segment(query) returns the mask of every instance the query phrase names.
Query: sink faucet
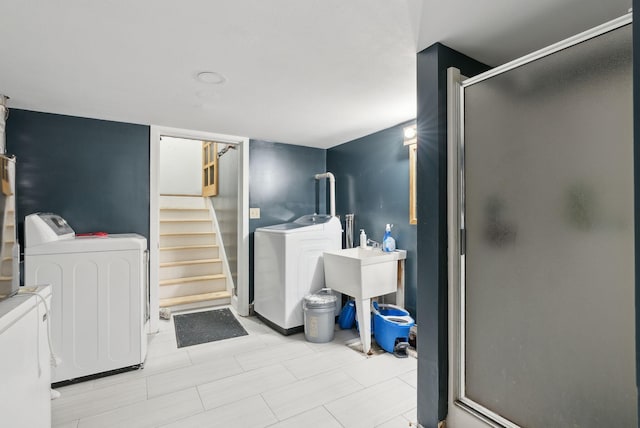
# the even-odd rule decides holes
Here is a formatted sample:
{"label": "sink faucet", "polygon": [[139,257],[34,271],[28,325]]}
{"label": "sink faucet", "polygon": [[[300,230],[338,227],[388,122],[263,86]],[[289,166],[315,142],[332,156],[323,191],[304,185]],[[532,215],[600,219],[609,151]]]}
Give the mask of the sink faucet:
{"label": "sink faucet", "polygon": [[383,247],[381,245],[379,242],[369,239],[367,239],[367,245],[371,246],[375,249],[379,249]]}

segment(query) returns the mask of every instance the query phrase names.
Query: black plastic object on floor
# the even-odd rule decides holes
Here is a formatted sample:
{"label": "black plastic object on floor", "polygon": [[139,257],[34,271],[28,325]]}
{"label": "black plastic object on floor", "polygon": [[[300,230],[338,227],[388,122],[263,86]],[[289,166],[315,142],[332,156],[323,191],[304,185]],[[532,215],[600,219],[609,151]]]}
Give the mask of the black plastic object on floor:
{"label": "black plastic object on floor", "polygon": [[184,314],[174,315],[174,320],[177,344],[178,348],[247,335],[248,334],[228,308],[222,309]]}
{"label": "black plastic object on floor", "polygon": [[406,358],[408,357],[407,350],[409,347],[409,343],[400,341],[397,338],[395,345],[394,344],[393,354],[398,358]]}

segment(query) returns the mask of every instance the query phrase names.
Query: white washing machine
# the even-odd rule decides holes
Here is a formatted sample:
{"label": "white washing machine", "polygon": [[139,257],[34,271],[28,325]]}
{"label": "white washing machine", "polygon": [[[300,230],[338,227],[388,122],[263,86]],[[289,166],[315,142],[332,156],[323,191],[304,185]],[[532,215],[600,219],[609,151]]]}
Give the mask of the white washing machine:
{"label": "white washing machine", "polygon": [[56,383],[125,368],[139,367],[144,363],[147,349],[146,335],[148,318],[147,265],[146,238],[136,234],[119,234],[100,236],[76,236],[72,228],[58,215],[47,213],[31,214],[25,218],[25,285],[51,284],[52,288],[51,319],[51,337],[54,350],[61,361],[52,371],[52,382]]}
{"label": "white washing machine", "polygon": [[[302,304],[304,296],[317,291],[325,286],[322,254],[327,250],[342,248],[342,231],[339,219],[335,216],[314,214],[301,217],[293,222],[260,228],[256,229],[254,237],[254,309],[258,316],[279,332],[286,334],[302,331],[304,322]],[[336,312],[340,309],[338,304]]]}

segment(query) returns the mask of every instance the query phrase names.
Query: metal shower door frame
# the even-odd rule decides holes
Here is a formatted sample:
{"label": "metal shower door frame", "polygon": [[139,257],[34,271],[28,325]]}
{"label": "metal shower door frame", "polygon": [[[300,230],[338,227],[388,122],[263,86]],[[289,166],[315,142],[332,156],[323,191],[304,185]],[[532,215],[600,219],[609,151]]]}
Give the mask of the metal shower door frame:
{"label": "metal shower door frame", "polygon": [[466,296],[465,269],[465,183],[464,164],[465,142],[464,115],[465,89],[473,85],[601,35],[632,23],[632,12],[618,18],[471,78],[465,78],[456,67],[448,69],[448,172],[447,184],[448,200],[449,315],[449,417],[463,422],[465,427],[471,428],[471,423],[480,427],[489,426],[499,428],[519,428],[521,427],[467,397],[465,373],[466,362],[465,355],[465,300]]}

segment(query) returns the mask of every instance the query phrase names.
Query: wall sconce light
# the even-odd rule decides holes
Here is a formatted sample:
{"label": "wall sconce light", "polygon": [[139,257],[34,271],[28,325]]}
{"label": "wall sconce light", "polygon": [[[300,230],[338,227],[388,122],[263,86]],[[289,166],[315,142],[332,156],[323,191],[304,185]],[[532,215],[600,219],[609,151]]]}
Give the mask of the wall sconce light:
{"label": "wall sconce light", "polygon": [[404,138],[404,145],[407,146],[405,145],[417,144],[417,126],[418,125],[414,124],[403,128]]}

